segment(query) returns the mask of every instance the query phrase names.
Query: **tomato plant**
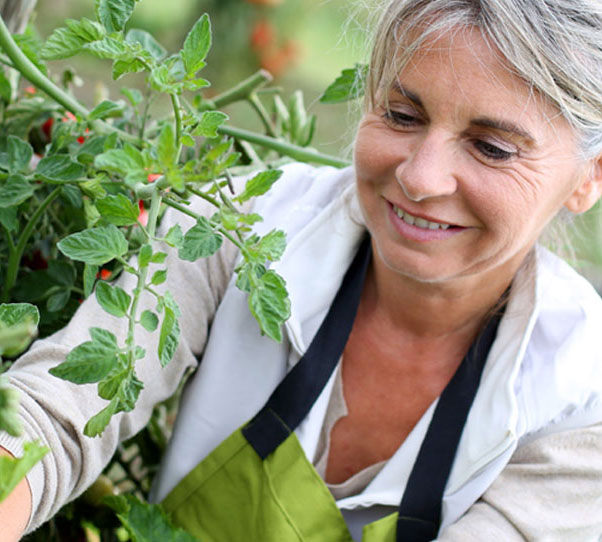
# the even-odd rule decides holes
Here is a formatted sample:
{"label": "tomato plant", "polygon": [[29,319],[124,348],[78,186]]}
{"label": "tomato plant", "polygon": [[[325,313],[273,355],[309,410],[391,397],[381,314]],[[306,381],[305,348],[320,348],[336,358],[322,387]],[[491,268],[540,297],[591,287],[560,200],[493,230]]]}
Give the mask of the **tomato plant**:
{"label": "tomato plant", "polygon": [[[204,93],[211,83],[201,76],[212,41],[210,18],[203,14],[190,29],[179,52],[169,53],[150,33],[127,25],[138,0],[95,0],[95,19],[68,20],[42,43],[31,37],[12,37],[0,18],[1,61],[22,80],[0,73],[0,275],[2,286],[0,312],[0,355],[11,357],[26,347],[36,327],[42,337],[62,327],[73,315],[82,299],[93,294],[104,312],[127,321],[128,336],[121,343],[109,329],[94,327],[89,330],[89,339],[73,349],[47,378],[61,378],[77,384],[94,383],[107,405],[87,422],[84,433],[91,438],[102,433],[114,414],[132,410],[144,384],[136,376],[136,365],[147,353],[139,338],[141,329],[159,334],[157,356],[162,367],[170,363],[179,340],[179,307],[171,294],[154,289],[166,280],[165,247],[186,261],[213,255],[225,241],[236,244],[242,257],[237,284],[248,294],[249,306],[263,334],[281,341],[281,326],[290,313],[284,280],[268,267],[285,249],[284,233],[276,229],[259,238],[251,228],[262,217],[240,211],[240,205],[267,192],[280,176],[277,166],[291,159],[344,167],[347,162],[319,153],[310,147],[317,119],[306,112],[302,94],[296,91],[288,100],[269,86],[271,75],[263,69],[231,88],[210,98]],[[115,494],[128,489],[143,498],[167,440],[174,401],[158,406],[148,428],[121,447],[112,464],[85,496],[69,505],[57,519],[30,536],[27,540],[190,540],[184,532],[172,531],[160,510],[132,497]],[[114,80],[135,72],[145,74],[145,88],[122,87],[120,99],[106,99],[86,108],[71,92],[72,73],[62,73],[60,86],[51,76],[49,62],[78,54],[89,54],[106,60]],[[32,442],[22,460],[0,460],[0,478],[11,482],[0,488],[0,500],[46,449]],[[264,133],[257,133],[230,126],[223,108],[236,101],[247,102],[262,122]],[[18,435],[15,392],[0,379],[0,429]],[[194,218],[195,226],[183,232],[178,224],[160,236],[157,227],[167,206]],[[197,216],[188,205],[191,199],[201,197],[216,207],[212,217]],[[137,286],[130,292],[110,282],[122,273],[132,274]],[[231,176],[243,174],[249,178],[242,193],[231,193]],[[154,114],[153,106],[158,96],[167,96],[172,112]],[[144,291],[155,296],[155,308],[141,311],[138,303]]]}

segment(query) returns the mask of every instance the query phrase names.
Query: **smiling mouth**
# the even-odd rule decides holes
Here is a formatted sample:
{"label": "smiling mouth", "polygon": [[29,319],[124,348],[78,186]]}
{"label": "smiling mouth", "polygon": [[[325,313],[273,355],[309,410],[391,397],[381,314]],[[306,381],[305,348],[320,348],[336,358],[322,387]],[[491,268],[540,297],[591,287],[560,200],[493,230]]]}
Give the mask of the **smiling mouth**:
{"label": "smiling mouth", "polygon": [[447,230],[452,225],[444,223],[429,221],[423,218],[417,217],[412,215],[392,204],[393,209],[397,216],[405,222],[416,227],[429,230]]}

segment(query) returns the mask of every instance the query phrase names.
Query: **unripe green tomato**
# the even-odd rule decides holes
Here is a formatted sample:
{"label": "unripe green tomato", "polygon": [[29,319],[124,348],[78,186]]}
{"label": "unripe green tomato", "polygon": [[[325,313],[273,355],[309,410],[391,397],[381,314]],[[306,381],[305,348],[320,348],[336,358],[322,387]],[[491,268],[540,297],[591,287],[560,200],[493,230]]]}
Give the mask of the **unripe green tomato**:
{"label": "unripe green tomato", "polygon": [[97,478],[97,480],[83,493],[83,498],[86,503],[93,506],[100,506],[102,499],[106,496],[115,495],[117,494],[117,490],[109,477],[103,474]]}

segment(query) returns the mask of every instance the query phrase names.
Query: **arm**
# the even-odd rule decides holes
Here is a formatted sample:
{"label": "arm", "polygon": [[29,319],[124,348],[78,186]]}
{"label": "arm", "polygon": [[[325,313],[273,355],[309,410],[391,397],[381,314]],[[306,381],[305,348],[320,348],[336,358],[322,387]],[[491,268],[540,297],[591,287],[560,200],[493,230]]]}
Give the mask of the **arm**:
{"label": "arm", "polygon": [[522,542],[526,540],[573,541],[598,541],[602,530],[602,424],[543,436],[519,448],[509,463],[485,494],[460,520],[443,531],[437,542],[480,542],[484,540],[502,540],[506,542]]}
{"label": "arm", "polygon": [[[32,504],[31,493],[27,480],[23,479],[8,498],[0,504],[0,524],[3,528],[0,532],[0,542],[15,542],[19,540],[25,529],[31,513],[31,508]],[[13,456],[8,451],[0,446],[0,456],[4,455]]]}

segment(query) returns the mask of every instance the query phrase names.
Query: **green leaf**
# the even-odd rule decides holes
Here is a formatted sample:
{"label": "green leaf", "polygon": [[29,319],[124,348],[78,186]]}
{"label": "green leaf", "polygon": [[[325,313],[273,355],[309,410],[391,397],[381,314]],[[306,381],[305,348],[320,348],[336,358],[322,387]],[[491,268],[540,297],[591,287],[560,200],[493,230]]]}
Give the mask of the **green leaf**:
{"label": "green leaf", "polygon": [[97,156],[94,162],[96,168],[125,176],[132,173],[133,171],[138,172],[146,178],[147,174],[144,168],[145,166],[144,158],[141,152],[133,146],[126,144],[123,149],[111,149]]}
{"label": "green leaf", "polygon": [[147,330],[151,332],[155,331],[158,326],[159,319],[157,315],[153,312],[149,310],[144,310],[141,315],[140,320],[141,325]]}
{"label": "green leaf", "polygon": [[12,88],[10,80],[5,76],[4,72],[0,72],[0,97],[5,104],[9,104],[12,99]]}
{"label": "green leaf", "polygon": [[115,61],[113,66],[112,75],[113,80],[117,80],[122,76],[128,73],[134,73],[139,72],[145,70],[146,66],[141,60],[137,59],[131,59],[129,60],[119,60]]}
{"label": "green leaf", "polygon": [[57,292],[49,297],[46,302],[46,307],[49,312],[57,312],[63,309],[71,298],[71,294],[70,290],[62,290]]}
{"label": "green leaf", "polygon": [[14,174],[28,171],[33,154],[33,148],[29,143],[17,137],[12,136],[8,136],[7,141],[7,146],[9,173]]}
{"label": "green leaf", "polygon": [[44,45],[41,51],[42,58],[49,60],[57,60],[71,57],[80,52],[85,44],[99,40],[104,37],[105,32],[101,25],[97,23],[84,18],[80,21],[68,19],[66,22],[67,26],[55,29]]}
{"label": "green leaf", "polygon": [[8,177],[0,186],[0,209],[10,207],[17,206],[31,197],[34,192],[34,188],[23,175],[17,174]]}
{"label": "green leaf", "polygon": [[167,255],[165,252],[157,252],[153,254],[151,259],[151,263],[156,263],[160,264],[165,262]]}
{"label": "green leaf", "polygon": [[155,285],[159,285],[165,282],[167,277],[167,270],[157,270],[153,275],[151,279],[151,284]]}
{"label": "green leaf", "polygon": [[176,248],[180,248],[182,245],[184,240],[184,236],[181,228],[179,224],[175,224],[177,225],[171,227],[165,236],[164,241],[170,246]]}
{"label": "green leaf", "polygon": [[138,44],[156,60],[162,60],[167,55],[167,51],[149,32],[139,29],[130,29],[126,36],[126,41],[134,44]]}
{"label": "green leaf", "polygon": [[138,262],[140,267],[143,268],[147,267],[149,264],[153,255],[153,251],[150,244],[144,244],[140,249],[138,256]]}
{"label": "green leaf", "polygon": [[35,174],[50,183],[58,183],[74,181],[80,179],[85,176],[86,168],[80,164],[71,160],[69,156],[65,155],[53,155],[42,158],[36,167]]}
{"label": "green leaf", "polygon": [[85,264],[84,269],[83,277],[84,293],[84,297],[87,298],[92,293],[96,279],[96,276],[100,268],[97,265]]}
{"label": "green leaf", "polygon": [[84,428],[84,434],[89,437],[94,437],[100,435],[104,430],[110,421],[111,417],[116,413],[119,403],[119,398],[115,397],[108,405],[88,421]]}
{"label": "green leaf", "polygon": [[131,16],[135,6],[135,0],[95,0],[95,7],[96,17],[106,29],[108,33],[112,33],[121,31]]}
{"label": "green leaf", "polygon": [[196,538],[183,530],[172,525],[160,505],[144,503],[132,495],[107,496],[102,501],[116,512],[118,517],[134,542],[196,542]]}
{"label": "green leaf", "polygon": [[0,502],[8,497],[20,481],[31,469],[49,450],[49,449],[36,442],[26,442],[24,445],[24,452],[21,458],[16,459],[6,456],[0,457]]}
{"label": "green leaf", "polygon": [[83,209],[83,199],[82,194],[78,187],[70,184],[63,184],[61,187],[61,191],[60,195],[61,199],[65,204],[66,206],[70,206],[79,209]]}
{"label": "green leaf", "polygon": [[118,360],[117,356],[118,352],[116,341],[109,341],[97,334],[91,341],[87,341],[74,348],[67,356],[64,362],[52,368],[48,371],[54,376],[78,384],[94,383],[98,382],[107,376],[116,365]]}
{"label": "green leaf", "polygon": [[[107,136],[91,136],[80,146],[76,157],[78,162],[88,165],[93,164],[95,157],[105,152],[105,144],[108,138]],[[104,194],[99,195],[91,194],[92,197],[102,197]],[[87,182],[99,182],[95,179]]]}
{"label": "green leaf", "polygon": [[102,199],[96,200],[96,207],[103,218],[112,224],[119,226],[124,226],[137,223],[139,212],[139,208],[126,196],[121,193],[116,195],[109,195]]}
{"label": "green leaf", "polygon": [[110,59],[126,61],[133,61],[135,57],[128,46],[122,41],[113,37],[106,37],[101,40],[82,45],[83,49],[102,59]]}
{"label": "green leaf", "polygon": [[106,312],[117,317],[125,317],[131,301],[130,295],[121,288],[117,286],[112,286],[105,282],[101,281],[97,284],[95,292],[97,301]]}
{"label": "green leaf", "polygon": [[99,104],[91,111],[89,116],[89,120],[103,119],[114,116],[119,116],[123,112],[124,108],[124,103],[115,102],[108,100],[104,100]]}
{"label": "green leaf", "polygon": [[256,286],[251,288],[251,292],[248,301],[251,312],[260,325],[261,332],[279,343],[282,339],[282,325],[290,315],[290,301],[287,294],[285,280],[273,271],[269,270],[260,277]]}
{"label": "green leaf", "polygon": [[341,74],[326,90],[320,98],[320,102],[330,104],[340,103],[358,98],[364,95],[365,87],[365,82],[368,71],[368,66],[364,64],[356,64],[354,68],[343,70]]}
{"label": "green leaf", "polygon": [[216,233],[213,229],[210,222],[204,217],[200,217],[196,225],[186,232],[182,246],[179,250],[178,254],[181,259],[189,261],[195,261],[200,258],[210,256],[216,252],[220,247],[223,240],[220,234]]}
{"label": "green leaf", "polygon": [[278,261],[281,257],[286,247],[286,234],[280,230],[273,230],[263,237],[262,237],[256,247],[258,253],[261,257],[271,261]]}
{"label": "green leaf", "polygon": [[241,203],[246,201],[254,197],[262,195],[268,191],[271,187],[281,176],[283,172],[280,170],[268,170],[258,174],[246,183],[243,193],[233,199]]}
{"label": "green leaf", "polygon": [[214,138],[218,136],[217,129],[225,122],[229,119],[228,115],[219,111],[205,111],[201,116],[198,123],[191,133],[196,136],[200,136],[210,138]]}
{"label": "green leaf", "polygon": [[121,88],[121,92],[130,102],[134,107],[141,103],[143,99],[143,95],[138,89],[132,88]]}
{"label": "green leaf", "polygon": [[128,251],[128,244],[127,240],[121,231],[111,224],[110,226],[90,229],[72,234],[60,241],[57,245],[60,251],[66,256],[74,260],[94,265],[102,265],[116,258],[123,256]]}
{"label": "green leaf", "polygon": [[[22,423],[18,412],[19,400],[19,393],[17,389],[8,386],[8,381],[0,374],[0,431],[4,431],[13,436],[20,436],[22,433]],[[2,478],[0,478],[0,486],[1,488]],[[1,340],[0,342],[0,352],[1,350]]]}
{"label": "green leaf", "polygon": [[163,167],[165,169],[169,169],[175,162],[177,150],[176,148],[175,135],[171,124],[165,124],[159,136],[157,152],[159,162]]}
{"label": "green leaf", "polygon": [[205,59],[211,46],[211,27],[209,18],[207,14],[203,14],[197,21],[186,37],[183,48],[180,54],[187,73],[191,78],[201,69],[205,66]]}
{"label": "green leaf", "polygon": [[[170,307],[166,306],[164,309],[164,317],[161,325],[158,349],[158,354],[161,361],[169,352],[170,343],[169,338],[174,328],[177,324],[177,319],[174,311]],[[160,363],[164,366],[163,362]]]}
{"label": "green leaf", "polygon": [[33,305],[26,303],[11,303],[9,304],[0,304],[0,325],[8,327],[26,323],[30,323],[37,327],[40,318],[38,309]]}
{"label": "green leaf", "polygon": [[17,207],[15,206],[6,208],[2,208],[0,204],[0,224],[10,232],[14,232],[18,230],[19,224],[19,220],[17,214]]}

